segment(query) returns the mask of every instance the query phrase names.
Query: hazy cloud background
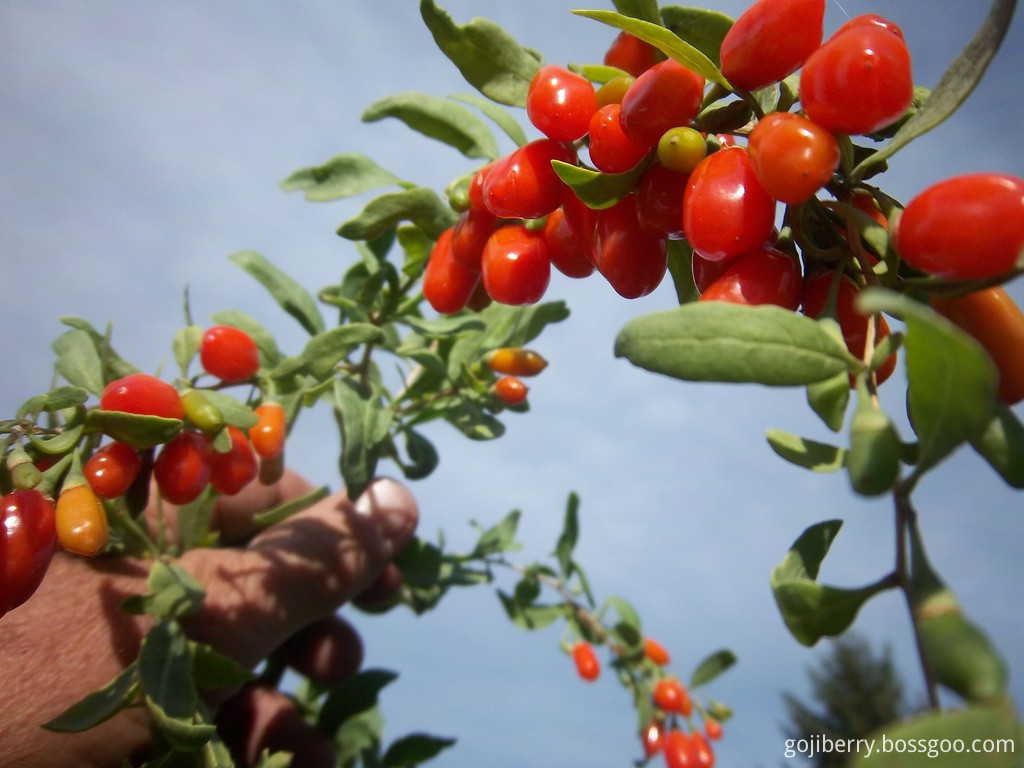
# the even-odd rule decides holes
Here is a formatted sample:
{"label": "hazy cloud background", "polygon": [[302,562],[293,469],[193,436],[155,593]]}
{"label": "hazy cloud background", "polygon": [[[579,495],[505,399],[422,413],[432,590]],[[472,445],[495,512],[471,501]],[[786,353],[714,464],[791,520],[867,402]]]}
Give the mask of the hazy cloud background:
{"label": "hazy cloud background", "polygon": [[[100,328],[112,322],[116,349],[145,370],[172,365],[170,340],[182,321],[182,290],[188,285],[197,322],[220,309],[243,308],[274,330],[283,349],[298,349],[305,335],[251,279],[226,260],[236,250],[257,249],[312,290],[336,281],[354,257],[353,247],[333,233],[366,199],[314,205],[276,186],[292,171],[349,151],[366,153],[409,180],[439,188],[475,164],[393,121],[366,125],[358,117],[375,100],[396,91],[417,90],[440,96],[469,88],[431,40],[411,0],[243,2],[13,1],[0,5],[0,253],[4,316],[0,345],[0,408],[6,415],[51,382],[50,342],[62,331],[60,316],[82,316]],[[470,444],[443,424],[429,430],[443,457],[438,472],[413,487],[422,507],[424,537],[443,529],[455,549],[473,542],[468,517],[489,525],[514,508],[522,509],[523,562],[547,556],[554,545],[569,490],[582,498],[582,537],[578,552],[598,594],[619,594],[637,605],[649,633],[663,639],[684,677],[705,653],[730,646],[741,662],[708,691],[737,709],[718,750],[720,766],[777,765],[783,758],[781,691],[805,691],[804,669],[816,655],[789,638],[774,608],[767,577],[794,538],[809,524],[837,516],[847,521],[821,576],[839,586],[868,583],[891,568],[893,547],[888,506],[850,496],[844,476],[814,476],[777,460],[763,440],[769,426],[827,439],[799,391],[683,384],[641,372],[610,355],[613,336],[628,318],[673,304],[668,284],[639,302],[625,302],[598,278],[580,282],[555,275],[549,296],[567,300],[573,316],[537,341],[552,365],[533,384],[530,414],[508,418],[508,435],[492,444]],[[437,612],[417,620],[403,613],[357,621],[368,645],[368,664],[396,669],[402,676],[382,697],[390,738],[415,729],[459,737],[439,765],[537,766],[624,765],[639,755],[630,703],[612,679],[582,684],[558,649],[559,629],[529,634],[508,626],[493,592],[479,588],[453,594]],[[918,502],[933,561],[1005,654],[1012,668],[1014,696],[1022,701],[1021,502],[970,452],[961,452],[919,490]],[[901,200],[944,176],[976,170],[1001,170],[1024,176],[1021,141],[1024,48],[1019,17],[985,81],[958,116],[894,157],[883,187]],[[443,4],[460,23],[475,15],[490,17],[553,63],[598,62],[615,32],[569,13],[578,3],[550,0],[451,0]],[[902,26],[911,48],[917,82],[931,86],[982,20],[983,4],[922,0],[879,4],[851,0],[829,5],[826,32],[857,13],[881,12]],[[869,602],[854,627],[892,645],[914,697],[921,692],[905,611],[895,594]],[[337,437],[323,413],[302,419],[289,455],[313,481],[337,486]],[[897,413],[903,394],[895,378],[884,393]],[[713,7],[735,17],[747,4],[722,0]]]}

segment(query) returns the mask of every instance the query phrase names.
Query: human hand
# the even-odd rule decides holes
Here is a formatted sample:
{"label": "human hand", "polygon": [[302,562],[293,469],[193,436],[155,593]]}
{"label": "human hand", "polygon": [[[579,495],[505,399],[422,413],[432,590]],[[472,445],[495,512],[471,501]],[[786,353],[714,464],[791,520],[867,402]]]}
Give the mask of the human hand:
{"label": "human hand", "polygon": [[[362,593],[411,539],[419,518],[415,501],[404,487],[389,479],[376,480],[355,503],[341,492],[252,537],[254,515],[310,491],[307,482],[288,472],[276,486],[253,484],[236,496],[218,501],[214,523],[227,541],[245,541],[242,546],[187,550],[177,562],[205,586],[207,595],[199,612],[181,621],[191,639],[205,643],[251,668],[279,648],[310,677],[328,682],[352,671],[362,648],[353,630],[335,613],[340,605]],[[4,696],[0,698],[0,764],[31,768],[122,766],[124,760],[145,754],[149,740],[148,722],[143,709],[128,710],[82,734],[51,733],[38,727],[74,702],[108,682],[135,658],[148,619],[123,613],[118,606],[125,597],[146,591],[147,564],[125,556],[92,560],[58,554],[38,591],[27,603],[0,619],[0,665],[5,675]],[[283,695],[270,688],[247,687],[227,701],[210,703],[219,708],[218,727],[241,759],[251,760],[264,748],[305,750],[297,765],[334,765],[329,743],[302,722]]]}

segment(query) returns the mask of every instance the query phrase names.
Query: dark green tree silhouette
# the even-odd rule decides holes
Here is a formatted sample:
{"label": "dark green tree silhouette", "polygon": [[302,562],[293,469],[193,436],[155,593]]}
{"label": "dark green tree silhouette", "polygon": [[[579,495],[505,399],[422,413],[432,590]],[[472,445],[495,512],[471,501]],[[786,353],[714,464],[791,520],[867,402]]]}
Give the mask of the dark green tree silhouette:
{"label": "dark green tree silhouette", "polygon": [[[807,704],[791,693],[783,693],[789,720],[783,727],[786,739],[830,741],[865,738],[875,730],[904,716],[907,711],[902,683],[893,662],[888,646],[875,653],[868,641],[851,633],[831,642],[830,650],[808,672],[812,699]],[[819,768],[840,768],[847,765],[854,756],[849,752],[814,750],[814,755],[804,761]]]}

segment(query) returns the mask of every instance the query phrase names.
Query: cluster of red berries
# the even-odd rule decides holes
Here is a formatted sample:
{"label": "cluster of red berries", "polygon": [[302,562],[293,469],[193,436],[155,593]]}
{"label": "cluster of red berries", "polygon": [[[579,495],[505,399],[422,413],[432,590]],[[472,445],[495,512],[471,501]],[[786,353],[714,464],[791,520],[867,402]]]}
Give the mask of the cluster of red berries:
{"label": "cluster of red berries", "polygon": [[[901,212],[888,197],[859,182],[848,183],[839,177],[842,137],[877,134],[908,114],[914,94],[910,55],[900,27],[875,13],[856,16],[824,40],[824,0],[758,0],[731,26],[720,46],[721,73],[740,95],[767,88],[799,72],[799,112],[779,111],[757,116],[730,134],[708,135],[697,130],[708,93],[706,79],[627,32],[620,33],[606,52],[599,86],[579,71],[555,65],[541,66],[530,84],[526,105],[528,119],[544,135],[475,172],[457,222],[439,237],[427,263],[423,291],[433,309],[443,313],[479,308],[491,300],[516,306],[541,300],[549,284],[552,268],[577,279],[598,272],[624,298],[639,298],[656,289],[667,272],[669,240],[684,240],[692,250],[693,280],[701,300],[776,305],[813,316],[836,313],[851,353],[863,358],[869,334],[878,345],[890,332],[883,317],[873,325],[855,310],[856,293],[866,284],[865,265],[854,258],[821,260],[777,229],[778,205],[801,206],[827,187],[837,202],[860,210],[887,229],[893,220],[892,245],[909,269],[954,280],[992,278],[1012,271],[1024,244],[1024,180],[988,173],[952,179],[922,193]],[[559,163],[579,166],[584,152],[596,172],[636,175],[635,187],[611,204],[590,208],[559,175]],[[827,210],[834,244],[853,253],[845,217]],[[896,362],[893,356],[875,374],[880,381],[888,376]],[[857,249],[875,264],[882,257],[858,241]]]}
{"label": "cluster of red berries", "polygon": [[530,388],[521,379],[536,376],[548,366],[546,359],[535,351],[519,347],[503,347],[489,351],[483,358],[488,368],[497,376],[491,388],[493,393],[506,407],[515,407],[525,402]]}
{"label": "cluster of red berries", "polygon": [[[106,384],[95,410],[107,413],[159,418],[179,427],[164,442],[153,445],[153,439],[138,440],[138,432],[126,427],[123,421],[102,419],[103,432],[89,435],[81,448],[75,447],[66,454],[33,456],[18,444],[7,453],[5,482],[13,489],[2,497],[3,558],[0,562],[0,615],[25,602],[38,587],[58,546],[70,552],[92,557],[106,549],[111,531],[105,501],[124,500],[130,513],[137,514],[146,504],[152,480],[163,499],[180,506],[196,500],[209,486],[222,495],[233,495],[257,478],[270,484],[278,479],[283,468],[286,421],[282,404],[268,399],[256,406],[245,428],[226,423],[220,409],[197,387],[178,388],[149,373],[132,373]],[[246,332],[230,326],[214,326],[205,332],[198,351],[204,371],[218,379],[218,386],[253,382],[260,365],[257,345]]]}
{"label": "cluster of red berries", "polygon": [[[668,768],[714,768],[715,754],[710,742],[719,740],[723,734],[721,721],[703,708],[699,708],[704,730],[694,727],[693,720],[695,705],[688,689],[679,679],[665,671],[671,659],[666,649],[655,639],[646,637],[643,644],[643,657],[638,662],[650,683],[650,696],[655,715],[640,734],[645,762],[661,753]],[[589,682],[597,680],[601,672],[601,664],[593,645],[585,640],[579,640],[570,648],[576,671],[580,678]]]}

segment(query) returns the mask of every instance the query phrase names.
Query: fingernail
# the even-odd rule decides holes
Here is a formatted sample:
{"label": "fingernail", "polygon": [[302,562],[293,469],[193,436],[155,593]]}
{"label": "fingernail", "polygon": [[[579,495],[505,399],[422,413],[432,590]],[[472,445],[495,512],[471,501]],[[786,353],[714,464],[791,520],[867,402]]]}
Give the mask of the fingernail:
{"label": "fingernail", "polygon": [[379,478],[373,482],[355,502],[354,507],[357,513],[375,519],[383,535],[390,541],[397,551],[410,540],[418,522],[418,509],[415,501],[410,492],[401,484],[389,478]]}

